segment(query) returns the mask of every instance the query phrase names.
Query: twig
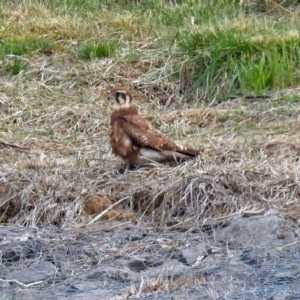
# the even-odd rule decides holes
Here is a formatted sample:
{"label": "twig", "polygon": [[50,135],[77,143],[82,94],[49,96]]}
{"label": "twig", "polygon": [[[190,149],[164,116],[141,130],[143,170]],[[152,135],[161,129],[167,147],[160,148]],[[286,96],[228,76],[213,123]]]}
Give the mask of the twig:
{"label": "twig", "polygon": [[7,280],[1,279],[0,277],[0,281],[3,282],[12,283],[16,283],[22,286],[23,287],[28,287],[43,283],[45,281],[38,281],[27,284],[25,284],[15,279]]}
{"label": "twig", "polygon": [[124,201],[128,199],[128,196],[127,196],[123,198],[118,201],[103,211],[99,214],[87,224],[87,226],[92,224],[96,221],[102,217],[111,210],[117,206]]}
{"label": "twig", "polygon": [[257,210],[251,210],[253,211],[249,210],[246,210],[242,211],[242,214],[246,216],[256,215],[260,215],[264,213],[265,211],[264,207],[263,209]]}
{"label": "twig", "polygon": [[273,4],[274,5],[276,5],[267,12],[269,12],[276,9],[277,7],[281,9],[282,10],[283,10],[288,13],[291,14],[292,12],[282,6],[281,4],[285,2],[286,1],[283,1],[279,4],[271,0],[268,1]]}
{"label": "twig", "polygon": [[27,147],[21,147],[13,144],[2,142],[4,141],[0,141],[0,146],[15,148],[23,150],[27,149],[31,149]]}
{"label": "twig", "polygon": [[281,247],[276,247],[276,250],[280,252],[285,248],[295,245],[299,243],[300,243],[300,241],[297,241],[283,246]]}

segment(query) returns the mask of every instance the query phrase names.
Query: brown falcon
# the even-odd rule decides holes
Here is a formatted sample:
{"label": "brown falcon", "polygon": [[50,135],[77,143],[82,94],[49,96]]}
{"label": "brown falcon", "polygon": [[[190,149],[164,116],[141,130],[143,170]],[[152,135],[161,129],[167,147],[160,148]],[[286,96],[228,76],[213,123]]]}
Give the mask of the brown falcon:
{"label": "brown falcon", "polygon": [[176,143],[168,137],[154,128],[150,123],[150,122],[140,115],[136,107],[131,104],[132,100],[131,92],[123,88],[114,88],[110,93],[107,98],[114,107],[114,109],[111,116],[109,133],[110,143],[113,153],[123,159],[126,163],[126,171],[135,164],[154,161],[159,162],[171,160],[178,161],[189,159],[199,155],[200,151],[192,148],[180,145]]}

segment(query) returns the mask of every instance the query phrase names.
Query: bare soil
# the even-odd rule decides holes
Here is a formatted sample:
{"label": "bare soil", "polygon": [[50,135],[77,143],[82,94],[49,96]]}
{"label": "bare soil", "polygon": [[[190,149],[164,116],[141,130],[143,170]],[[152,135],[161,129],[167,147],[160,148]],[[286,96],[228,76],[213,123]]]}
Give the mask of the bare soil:
{"label": "bare soil", "polygon": [[0,227],[1,236],[0,245],[1,256],[0,281],[0,299],[123,299],[287,299],[300,299],[299,275],[300,276],[298,251],[300,251],[299,228],[293,228],[277,214],[266,216],[238,217],[225,226],[217,228],[212,232],[204,232],[199,230],[181,231],[165,231],[158,228],[134,225],[130,221],[127,225],[100,223],[89,227],[62,229],[46,227],[32,227],[4,226]]}

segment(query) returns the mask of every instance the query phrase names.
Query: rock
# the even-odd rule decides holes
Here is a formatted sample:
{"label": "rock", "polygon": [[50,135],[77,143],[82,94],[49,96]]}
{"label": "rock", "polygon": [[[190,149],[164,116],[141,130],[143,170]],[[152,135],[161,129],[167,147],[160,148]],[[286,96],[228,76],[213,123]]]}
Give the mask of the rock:
{"label": "rock", "polygon": [[220,242],[226,245],[231,248],[237,248],[249,245],[265,245],[276,240],[278,236],[277,233],[283,223],[283,219],[278,216],[274,215],[267,216],[259,216],[238,218],[234,219],[227,227],[217,229],[214,234],[214,238],[216,242]]}
{"label": "rock", "polygon": [[201,243],[193,246],[189,246],[181,250],[180,253],[182,258],[182,262],[187,264],[191,266],[197,262],[197,260],[202,260],[208,256],[209,255],[213,254],[213,250],[211,246],[207,242],[203,242]]}
{"label": "rock", "polygon": [[155,258],[152,260],[141,260],[137,259],[133,260],[128,263],[128,267],[132,270],[139,272],[147,269],[148,268],[161,266],[163,263],[164,262],[158,259],[160,258],[156,259]]}
{"label": "rock", "polygon": [[268,247],[262,247],[257,246],[257,247],[252,246],[243,250],[241,255],[240,257],[240,261],[252,267],[256,268],[260,268],[265,261],[266,260],[269,258],[270,258],[270,253]]}
{"label": "rock", "polygon": [[36,264],[32,264],[29,268],[21,270],[11,271],[5,276],[5,279],[12,280],[16,280],[24,284],[27,284],[40,281],[45,281],[43,280],[49,279],[53,276],[54,276],[57,271],[56,267],[51,263],[47,261],[42,261]]}
{"label": "rock", "polygon": [[[90,227],[80,228],[38,228],[15,226],[0,229],[4,234],[0,244],[0,297],[10,295],[15,299],[22,300],[40,299],[51,300],[73,299],[110,300],[131,298],[135,299],[168,300],[173,299],[188,300],[220,298],[226,300],[249,299],[282,299],[286,300],[297,299],[299,292],[299,257],[300,247],[299,238],[292,227],[287,224],[278,216],[259,216],[247,218],[241,217],[228,222],[227,227],[218,228],[211,234],[175,231],[164,231],[132,224],[113,226],[100,222]],[[32,284],[28,289],[24,285]]]}
{"label": "rock", "polygon": [[71,299],[94,299],[93,297],[97,296],[102,298],[97,298],[100,299],[105,299],[104,297],[109,295],[109,293],[111,297],[113,293],[110,289],[103,288],[103,284],[98,281],[92,280],[84,280],[82,281],[73,283],[67,290],[66,293]]}
{"label": "rock", "polygon": [[274,275],[274,283],[281,285],[284,284],[288,284],[295,281],[299,282],[300,276],[300,270],[299,266],[294,266],[294,268],[281,272],[278,273]]}
{"label": "rock", "polygon": [[130,280],[130,276],[128,272],[127,271],[113,268],[109,268],[105,270],[105,276],[111,279],[123,282],[129,282]]}
{"label": "rock", "polygon": [[18,254],[13,250],[9,250],[5,251],[2,255],[2,262],[3,264],[15,262],[20,260],[20,255]]}
{"label": "rock", "polygon": [[146,263],[143,261],[138,260],[134,260],[130,262],[129,261],[128,265],[130,269],[135,271],[139,272],[146,269],[148,267]]}
{"label": "rock", "polygon": [[[25,290],[27,289],[22,289],[18,290],[13,293],[13,297],[11,300],[15,299],[22,300],[36,300],[37,298],[37,295],[35,290],[33,289]],[[37,299],[49,300],[55,300],[57,299],[54,294],[53,291],[40,291],[39,294],[39,298]]]}

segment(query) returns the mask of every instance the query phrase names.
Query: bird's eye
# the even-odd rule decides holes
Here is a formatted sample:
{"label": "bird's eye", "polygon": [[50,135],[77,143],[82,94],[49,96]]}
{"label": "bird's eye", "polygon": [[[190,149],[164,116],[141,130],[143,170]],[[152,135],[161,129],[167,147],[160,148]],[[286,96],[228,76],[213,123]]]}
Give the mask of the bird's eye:
{"label": "bird's eye", "polygon": [[120,95],[120,94],[121,93],[117,92],[115,94],[117,99]]}

